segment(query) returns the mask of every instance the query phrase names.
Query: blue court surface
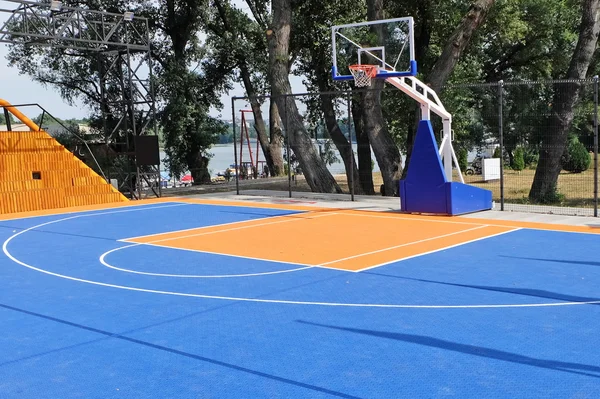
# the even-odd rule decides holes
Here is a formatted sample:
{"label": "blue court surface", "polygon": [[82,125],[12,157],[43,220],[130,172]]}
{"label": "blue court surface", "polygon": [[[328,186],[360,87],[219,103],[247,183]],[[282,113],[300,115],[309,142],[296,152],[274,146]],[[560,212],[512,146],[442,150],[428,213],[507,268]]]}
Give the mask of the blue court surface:
{"label": "blue court surface", "polygon": [[[85,212],[0,221],[0,331],[0,398],[474,398],[600,398],[600,291],[599,235],[591,234],[521,229],[357,272],[148,245],[133,245],[120,241],[126,238],[302,214],[293,210],[167,202]],[[277,250],[281,237],[255,237],[238,232],[222,243],[225,250],[240,240],[254,240],[268,252]]]}

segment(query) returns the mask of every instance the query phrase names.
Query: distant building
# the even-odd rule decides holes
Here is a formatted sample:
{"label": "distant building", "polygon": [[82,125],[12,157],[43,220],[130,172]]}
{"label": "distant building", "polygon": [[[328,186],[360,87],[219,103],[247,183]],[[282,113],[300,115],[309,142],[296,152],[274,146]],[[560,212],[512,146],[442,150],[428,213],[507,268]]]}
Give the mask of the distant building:
{"label": "distant building", "polygon": [[[63,126],[55,122],[50,123],[43,123],[42,129],[48,133],[53,136],[67,131]],[[11,123],[12,131],[30,131],[31,129],[27,125],[20,123]],[[90,134],[91,130],[89,126],[82,124],[78,125],[79,130],[79,134],[83,136]],[[8,131],[8,126],[6,125],[0,125],[0,131]]]}
{"label": "distant building", "polygon": [[[27,126],[25,124],[15,123],[11,123],[11,127],[12,131],[30,131],[31,129]],[[6,125],[0,125],[0,131],[8,131],[8,126]]]}

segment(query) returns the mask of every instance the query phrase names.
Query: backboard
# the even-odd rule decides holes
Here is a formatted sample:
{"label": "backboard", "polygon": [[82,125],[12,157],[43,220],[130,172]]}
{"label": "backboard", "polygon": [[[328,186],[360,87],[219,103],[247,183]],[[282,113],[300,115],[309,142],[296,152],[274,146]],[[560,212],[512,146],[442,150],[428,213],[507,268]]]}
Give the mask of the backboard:
{"label": "backboard", "polygon": [[414,40],[414,23],[412,17],[399,18],[364,22],[332,26],[332,38],[333,60],[332,75],[334,80],[349,80],[354,79],[347,66],[358,64],[365,64],[378,65],[379,68],[376,77],[383,79],[390,77],[405,76],[415,76],[417,72],[417,64],[415,59]]}

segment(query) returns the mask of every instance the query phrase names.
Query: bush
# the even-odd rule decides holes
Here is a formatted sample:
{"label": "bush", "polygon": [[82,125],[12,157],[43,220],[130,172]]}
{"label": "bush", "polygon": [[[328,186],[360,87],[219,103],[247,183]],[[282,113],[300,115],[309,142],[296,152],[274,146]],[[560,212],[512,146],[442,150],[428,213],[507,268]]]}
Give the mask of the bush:
{"label": "bush", "polygon": [[513,157],[511,168],[516,171],[522,171],[525,167],[524,156],[524,152],[522,147],[517,147],[514,152]]}
{"label": "bush", "polygon": [[562,158],[562,166],[564,170],[574,173],[580,173],[588,169],[591,163],[591,157],[589,153],[583,144],[576,138],[570,140],[565,153]]}
{"label": "bush", "polygon": [[534,195],[538,199],[532,203],[547,205],[558,205],[564,202],[565,198],[565,195],[558,192],[556,184],[553,184],[547,192],[543,195]]}
{"label": "bush", "polygon": [[524,151],[523,157],[525,166],[530,168],[536,166],[539,160],[539,153],[535,150],[531,148],[525,148]]}
{"label": "bush", "polygon": [[501,158],[500,149],[500,148],[501,147],[497,146],[494,151],[493,154],[493,158]]}
{"label": "bush", "polygon": [[467,150],[463,148],[459,148],[457,156],[459,166],[461,170],[461,171],[465,171],[467,169],[468,165],[468,152]]}

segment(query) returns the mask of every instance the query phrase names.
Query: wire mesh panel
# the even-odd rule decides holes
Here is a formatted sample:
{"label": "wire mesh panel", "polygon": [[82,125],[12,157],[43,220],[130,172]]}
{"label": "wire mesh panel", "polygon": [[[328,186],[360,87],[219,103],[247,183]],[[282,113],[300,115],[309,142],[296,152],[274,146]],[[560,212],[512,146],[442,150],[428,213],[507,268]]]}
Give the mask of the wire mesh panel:
{"label": "wire mesh panel", "polygon": [[[594,130],[594,110],[593,81],[555,81],[554,82],[510,83],[505,86],[504,95],[504,137],[506,161],[505,176],[506,202],[517,205],[510,208],[517,210],[539,211],[561,213],[570,213],[567,208],[589,208],[594,206],[594,171],[592,167]],[[580,95],[575,94],[580,89]]]}
{"label": "wire mesh panel", "polygon": [[[459,181],[461,173],[467,184],[490,190],[497,209],[576,214],[592,214],[596,206],[594,153],[597,133],[597,82],[593,80],[581,81],[520,82],[448,85],[440,93],[441,102],[452,115],[452,145],[458,161],[453,165],[453,181]],[[286,95],[280,102],[267,96],[259,98],[265,142],[269,149],[261,142],[256,146],[262,148],[266,164],[278,157],[281,167],[261,176],[269,179],[251,184],[240,174],[235,181],[242,191],[257,190],[285,192],[291,197],[296,193],[329,193],[398,196],[398,181],[407,175],[420,109],[415,102],[395,88],[387,88],[379,81],[379,86],[326,93],[307,93],[299,95]],[[433,115],[431,121],[439,146],[441,143],[442,121]],[[249,99],[236,99],[234,103],[235,113],[247,106]],[[237,117],[235,135],[239,141],[244,128]],[[251,126],[259,142],[258,122]],[[276,102],[280,107],[269,107]]]}
{"label": "wire mesh panel", "polygon": [[[495,202],[500,202],[502,198],[501,185],[500,128],[500,107],[499,84],[473,84],[471,85],[454,85],[445,87],[441,96],[446,108],[452,115],[453,145],[465,183],[492,191],[492,197]],[[454,167],[454,179],[458,180],[459,169]]]}

